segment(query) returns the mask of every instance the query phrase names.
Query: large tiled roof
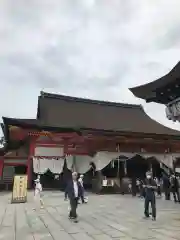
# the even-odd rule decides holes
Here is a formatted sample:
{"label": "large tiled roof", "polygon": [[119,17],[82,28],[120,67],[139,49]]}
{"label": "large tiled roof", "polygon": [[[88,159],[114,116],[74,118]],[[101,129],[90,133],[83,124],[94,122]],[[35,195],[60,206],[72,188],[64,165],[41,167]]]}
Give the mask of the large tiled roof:
{"label": "large tiled roof", "polygon": [[67,96],[62,95],[52,94],[41,92],[38,102],[38,112],[37,117],[39,122],[43,125],[47,126],[72,128],[83,129],[93,129],[109,131],[128,132],[137,133],[156,134],[180,136],[180,132],[166,127],[151,119],[144,111],[141,105],[127,104],[118,103],[114,102],[109,102],[86,99]]}
{"label": "large tiled roof", "polygon": [[62,132],[73,132],[71,131],[78,132],[73,128],[67,127],[63,127],[59,126],[57,130],[57,126],[49,125],[45,125],[43,120],[42,122],[38,119],[27,119],[11,118],[3,117],[4,126],[6,126],[6,132],[8,128],[8,132],[10,127],[22,127],[26,129],[31,129],[35,131],[36,130],[54,131],[58,130]]}

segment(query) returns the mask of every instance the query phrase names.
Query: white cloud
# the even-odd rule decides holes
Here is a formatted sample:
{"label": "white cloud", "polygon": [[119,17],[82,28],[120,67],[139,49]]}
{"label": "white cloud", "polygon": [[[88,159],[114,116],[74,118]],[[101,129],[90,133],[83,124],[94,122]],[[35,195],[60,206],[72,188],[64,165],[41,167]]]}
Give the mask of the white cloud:
{"label": "white cloud", "polygon": [[127,88],[151,81],[168,72],[179,60],[180,52],[180,16],[179,12],[180,6],[180,0],[85,0],[33,0],[29,1],[15,0],[1,0],[0,5],[0,78],[1,84],[0,93],[1,99],[0,116],[6,116],[28,118],[36,116],[37,98],[40,90],[91,98],[143,104],[148,115],[166,125],[178,129],[179,125],[167,120],[165,116],[164,107],[156,104],[147,104],[133,96]]}

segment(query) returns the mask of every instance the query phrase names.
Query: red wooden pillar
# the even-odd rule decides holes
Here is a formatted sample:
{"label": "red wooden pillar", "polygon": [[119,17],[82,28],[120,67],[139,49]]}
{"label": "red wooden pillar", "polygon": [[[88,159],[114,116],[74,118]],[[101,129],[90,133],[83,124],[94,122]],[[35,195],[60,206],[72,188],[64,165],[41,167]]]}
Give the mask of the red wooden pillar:
{"label": "red wooden pillar", "polygon": [[29,153],[27,163],[27,170],[28,184],[28,188],[31,188],[32,180],[32,159],[34,155],[35,151],[35,147],[36,139],[35,137],[31,136],[29,148]]}

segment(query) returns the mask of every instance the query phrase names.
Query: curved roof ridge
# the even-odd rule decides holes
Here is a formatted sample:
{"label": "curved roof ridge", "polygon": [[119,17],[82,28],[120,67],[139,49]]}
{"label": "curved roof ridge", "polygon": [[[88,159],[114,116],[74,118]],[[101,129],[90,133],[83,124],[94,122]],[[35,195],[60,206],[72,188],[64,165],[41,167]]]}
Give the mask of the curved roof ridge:
{"label": "curved roof ridge", "polygon": [[164,125],[161,123],[157,121],[147,114],[145,110],[144,109],[143,107],[142,110],[146,118],[147,118],[151,121],[153,121],[153,122],[161,127],[162,127],[168,130],[168,131],[175,132],[176,132],[176,136],[178,132],[180,136],[180,131],[175,129],[173,129]]}
{"label": "curved roof ridge", "polygon": [[165,78],[166,77],[170,76],[170,75],[174,77],[174,78],[179,77],[180,64],[180,60],[174,67],[161,77],[156,79],[153,81],[146,83],[133,87],[129,88],[129,90],[132,90],[139,87],[149,86],[153,85],[152,86],[156,83],[158,83],[158,87],[165,84],[170,83],[171,80],[167,79],[167,80],[164,81],[166,82],[160,82],[160,80]]}
{"label": "curved roof ridge", "polygon": [[156,97],[156,90],[164,87],[167,86],[173,82],[177,81],[180,77],[180,60],[168,73],[159,78],[155,80],[144,84],[129,88],[129,89],[133,94],[133,95],[137,97],[145,100],[148,101],[148,99],[152,99]]}
{"label": "curved roof ridge", "polygon": [[18,120],[31,121],[38,120],[35,118],[15,118],[17,117],[13,118],[15,117],[10,117],[2,116],[2,119],[7,120],[5,119]]}
{"label": "curved roof ridge", "polygon": [[49,93],[41,91],[40,93],[42,98],[49,98],[63,100],[79,102],[94,104],[104,105],[109,106],[123,107],[127,108],[142,109],[143,109],[142,105],[135,104],[121,103],[110,101],[97,100],[86,98],[76,97],[64,95]]}

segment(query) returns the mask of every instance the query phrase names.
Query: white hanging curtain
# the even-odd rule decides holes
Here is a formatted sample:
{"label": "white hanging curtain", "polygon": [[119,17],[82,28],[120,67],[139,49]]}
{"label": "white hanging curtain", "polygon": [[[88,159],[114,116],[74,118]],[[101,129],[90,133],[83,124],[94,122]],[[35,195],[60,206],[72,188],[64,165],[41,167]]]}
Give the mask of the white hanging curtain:
{"label": "white hanging curtain", "polygon": [[51,166],[49,166],[53,163],[50,163],[49,159],[45,158],[41,158],[39,159],[40,163],[40,172],[38,173],[43,174],[48,171],[48,168],[49,170]]}
{"label": "white hanging curtain", "polygon": [[97,153],[93,158],[93,162],[95,163],[96,167],[96,171],[99,171],[106,167],[112,160],[117,158],[120,154],[119,152],[107,152],[103,151],[101,152],[97,152]]}
{"label": "white hanging curtain", "polygon": [[167,167],[172,169],[173,167],[173,161],[177,158],[175,157],[179,157],[180,155],[180,154],[167,153],[163,154],[149,153],[141,153],[140,155],[145,158],[148,158],[153,157],[157,159],[157,162],[158,160],[161,164],[162,163],[167,166]]}
{"label": "white hanging curtain", "polygon": [[54,173],[58,173],[58,174],[62,173],[64,165],[64,158],[59,158],[59,159],[55,161],[54,167],[55,167]]}
{"label": "white hanging curtain", "polygon": [[38,158],[34,157],[33,158],[33,169],[34,173],[39,173],[40,169],[40,163]]}
{"label": "white hanging curtain", "polygon": [[158,161],[163,163],[164,164],[169,168],[173,168],[173,161],[174,159],[172,154],[163,154],[165,155],[161,154],[163,155],[156,155],[154,156]]}
{"label": "white hanging curtain", "polygon": [[64,159],[62,158],[53,159],[47,158],[40,158],[34,157],[33,160],[33,168],[35,173],[40,174],[44,174],[49,169],[52,173],[56,174],[60,174],[62,172],[64,163]]}
{"label": "white hanging curtain", "polygon": [[67,155],[66,158],[67,168],[70,170],[74,169],[73,168],[73,156],[71,155]]}
{"label": "white hanging curtain", "polygon": [[49,170],[53,173],[56,174],[60,174],[63,170],[64,162],[64,158],[57,158],[53,159],[50,159],[49,163],[50,162]]}
{"label": "white hanging curtain", "polygon": [[92,163],[92,157],[85,155],[77,155],[75,159],[75,167],[77,172],[81,174],[84,174],[85,173],[91,168],[90,163],[91,161]]}

